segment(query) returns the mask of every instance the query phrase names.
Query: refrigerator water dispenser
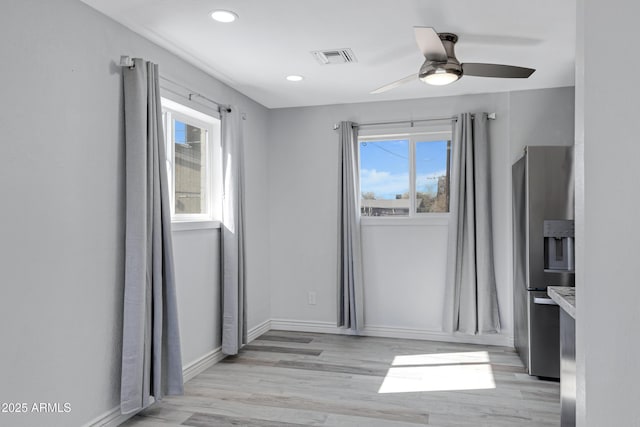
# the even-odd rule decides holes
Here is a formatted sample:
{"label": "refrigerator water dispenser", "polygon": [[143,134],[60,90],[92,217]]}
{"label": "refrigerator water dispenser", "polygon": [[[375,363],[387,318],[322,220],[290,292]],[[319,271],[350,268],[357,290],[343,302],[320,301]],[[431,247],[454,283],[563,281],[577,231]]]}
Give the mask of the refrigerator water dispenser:
{"label": "refrigerator water dispenser", "polygon": [[546,272],[570,272],[574,271],[574,244],[575,228],[573,220],[544,220],[544,268]]}

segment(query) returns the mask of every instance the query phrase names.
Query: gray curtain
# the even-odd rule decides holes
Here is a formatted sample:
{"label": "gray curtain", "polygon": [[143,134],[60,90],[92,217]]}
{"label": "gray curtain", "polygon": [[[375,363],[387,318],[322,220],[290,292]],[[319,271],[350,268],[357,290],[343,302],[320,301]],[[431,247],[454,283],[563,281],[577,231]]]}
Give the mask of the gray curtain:
{"label": "gray curtain", "polygon": [[121,411],[125,414],[143,409],[166,394],[175,395],[183,393],[183,380],[174,273],[165,148],[164,144],[157,65],[135,58],[134,67],[123,67],[124,85],[126,180],[125,286],[124,293],[122,365],[121,378]]}
{"label": "gray curtain", "polygon": [[341,122],[339,129],[340,159],[340,181],[339,218],[338,303],[338,326],[350,329],[357,333],[364,327],[363,303],[363,290],[360,229],[358,169],[357,129],[352,122]]}
{"label": "gray curtain", "polygon": [[487,129],[487,113],[473,115],[469,114],[460,114],[455,122],[453,134],[451,204],[453,219],[450,229],[448,259],[447,284],[453,300],[452,318],[445,322],[453,330],[471,334],[494,333],[499,331],[500,327],[494,266],[492,228],[490,150]]}
{"label": "gray curtain", "polygon": [[222,338],[222,353],[234,356],[247,341],[246,304],[245,294],[246,282],[244,229],[245,225],[244,200],[244,171],[242,125],[242,119],[237,109],[233,106],[230,112],[223,108],[221,112],[222,122],[223,189],[222,254],[223,283],[222,298],[223,325]]}

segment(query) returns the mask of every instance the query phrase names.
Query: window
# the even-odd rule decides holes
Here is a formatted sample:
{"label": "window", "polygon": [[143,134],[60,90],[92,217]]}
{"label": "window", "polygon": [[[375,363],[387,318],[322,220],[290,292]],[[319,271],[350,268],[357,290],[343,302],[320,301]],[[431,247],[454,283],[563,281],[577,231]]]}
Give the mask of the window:
{"label": "window", "polygon": [[449,189],[451,136],[450,132],[437,132],[433,133],[376,136],[364,136],[359,138],[361,211],[362,216],[418,216],[425,214],[449,212]]}
{"label": "window", "polygon": [[221,210],[220,196],[221,192],[221,171],[220,120],[167,99],[162,98],[164,128],[166,141],[167,164],[172,221],[210,221],[219,219]]}

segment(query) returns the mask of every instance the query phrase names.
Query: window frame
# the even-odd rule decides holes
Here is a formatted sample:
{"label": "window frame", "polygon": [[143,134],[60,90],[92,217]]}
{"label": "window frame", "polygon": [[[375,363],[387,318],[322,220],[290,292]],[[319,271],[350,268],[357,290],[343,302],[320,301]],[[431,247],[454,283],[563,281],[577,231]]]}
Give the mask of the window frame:
{"label": "window frame", "polygon": [[[449,147],[449,169],[450,175],[453,146],[452,129],[440,127],[430,130],[426,129],[413,131],[369,132],[358,135],[358,198],[357,203],[361,221],[365,225],[404,225],[420,223],[433,225],[440,224],[448,224],[451,213],[451,200],[453,196],[451,185],[451,175],[449,177],[449,212],[417,212],[416,205],[417,190],[416,181],[416,143],[421,142],[449,141]],[[379,142],[391,140],[407,140],[409,147],[409,193],[410,205],[408,215],[388,216],[367,216],[361,215],[361,201],[362,189],[360,183],[360,163],[361,155],[360,151],[362,142]]]}
{"label": "window frame", "polygon": [[[167,162],[166,166],[168,179],[171,219],[175,230],[189,230],[203,228],[216,228],[220,226],[222,210],[222,160],[221,137],[221,122],[219,118],[194,109],[165,97],[161,97],[163,122]],[[175,135],[173,127],[175,120],[200,128],[206,131],[204,154],[205,163],[204,168],[205,172],[203,193],[205,198],[205,213],[175,214]]]}

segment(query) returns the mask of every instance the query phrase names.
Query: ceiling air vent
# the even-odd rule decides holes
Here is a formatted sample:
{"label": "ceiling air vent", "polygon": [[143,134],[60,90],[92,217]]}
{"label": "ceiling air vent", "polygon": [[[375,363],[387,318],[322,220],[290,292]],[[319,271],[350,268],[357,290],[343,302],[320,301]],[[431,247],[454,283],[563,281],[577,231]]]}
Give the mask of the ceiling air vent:
{"label": "ceiling air vent", "polygon": [[357,60],[354,54],[351,49],[348,48],[344,49],[335,49],[320,51],[315,51],[311,52],[318,62],[323,65],[348,63],[357,62]]}

